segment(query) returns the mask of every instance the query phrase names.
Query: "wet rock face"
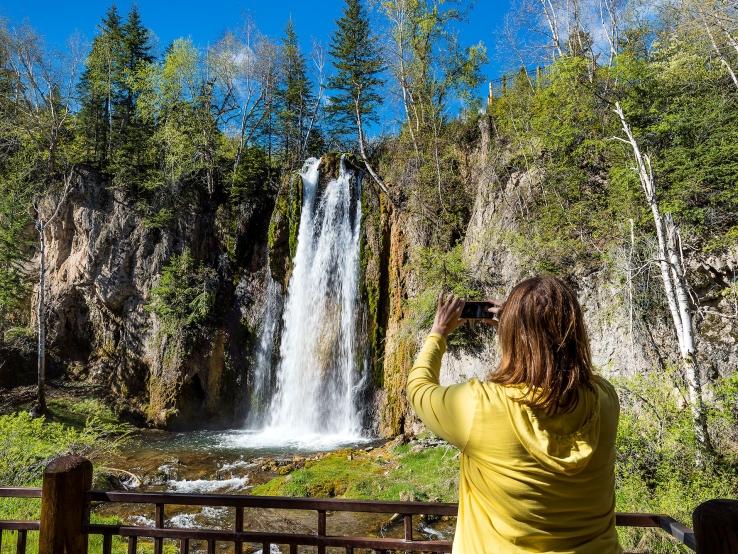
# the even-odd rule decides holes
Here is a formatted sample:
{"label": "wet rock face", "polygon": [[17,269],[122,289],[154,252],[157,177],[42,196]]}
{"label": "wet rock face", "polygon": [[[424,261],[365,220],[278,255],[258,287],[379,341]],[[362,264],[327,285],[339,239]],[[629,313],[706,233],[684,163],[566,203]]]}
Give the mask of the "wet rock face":
{"label": "wet rock face", "polygon": [[[59,368],[82,367],[82,376],[106,385],[124,412],[134,419],[146,419],[150,425],[184,428],[227,424],[239,418],[244,408],[243,388],[249,355],[249,332],[241,320],[242,302],[255,302],[254,295],[235,293],[239,275],[260,271],[265,261],[266,224],[265,207],[242,207],[235,210],[236,256],[229,256],[223,240],[218,237],[217,206],[206,197],[191,203],[189,216],[176,217],[175,227],[160,229],[150,228],[134,205],[134,200],[121,191],[108,189],[101,174],[84,169],[58,218],[48,232],[48,354]],[[171,257],[179,254],[187,247],[196,261],[216,269],[215,306],[200,332],[190,336],[163,336],[156,316],[145,308],[151,291]],[[246,240],[239,231],[250,234]],[[247,241],[252,245],[238,249]]]}
{"label": "wet rock face", "polygon": [[[303,180],[299,173],[295,172],[284,177],[275,201],[274,209],[270,219],[268,237],[269,265],[274,279],[286,287],[291,271],[292,260],[295,256],[303,201]],[[320,158],[319,179],[313,201],[318,203],[328,183],[338,178],[340,170],[341,153],[327,153]],[[353,155],[345,154],[344,159],[345,167],[355,175],[349,182],[352,189],[350,211],[352,219],[356,217],[360,187],[357,186],[357,179],[360,179],[363,171]]]}

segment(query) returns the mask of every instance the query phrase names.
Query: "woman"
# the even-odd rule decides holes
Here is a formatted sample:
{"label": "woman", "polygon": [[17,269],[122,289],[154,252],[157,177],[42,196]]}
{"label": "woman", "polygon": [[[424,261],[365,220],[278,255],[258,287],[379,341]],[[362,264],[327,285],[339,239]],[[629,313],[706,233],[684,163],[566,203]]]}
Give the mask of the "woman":
{"label": "woman", "polygon": [[503,304],[494,301],[488,322],[498,324],[494,317],[499,314],[498,332],[502,361],[484,383],[474,379],[465,383],[444,387],[439,385],[439,373],[448,335],[459,326],[464,301],[447,294],[440,297],[434,325],[408,377],[407,393],[410,403],[426,426],[461,450],[458,517],[453,548],[454,554],[511,553],[547,553],[610,554],[622,552],[617,540],[614,511],[614,444],[620,405],[614,388],[603,378],[593,374],[588,340],[580,306],[574,293],[562,279],[536,276],[517,285]]}

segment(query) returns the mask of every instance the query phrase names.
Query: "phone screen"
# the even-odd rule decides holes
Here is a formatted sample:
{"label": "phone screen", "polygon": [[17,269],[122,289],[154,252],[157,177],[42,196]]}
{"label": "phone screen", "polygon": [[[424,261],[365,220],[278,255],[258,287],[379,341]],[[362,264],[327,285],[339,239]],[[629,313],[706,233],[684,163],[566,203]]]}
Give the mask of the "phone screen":
{"label": "phone screen", "polygon": [[466,301],[463,308],[461,316],[462,319],[491,319],[493,316],[488,310],[493,307],[492,303],[483,301]]}

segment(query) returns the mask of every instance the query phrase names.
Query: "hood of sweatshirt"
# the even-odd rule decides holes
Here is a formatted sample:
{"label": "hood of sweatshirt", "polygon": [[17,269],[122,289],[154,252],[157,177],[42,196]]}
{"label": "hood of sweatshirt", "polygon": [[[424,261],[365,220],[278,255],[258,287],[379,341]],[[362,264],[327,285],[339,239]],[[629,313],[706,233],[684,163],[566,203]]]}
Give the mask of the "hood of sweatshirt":
{"label": "hood of sweatshirt", "polygon": [[584,389],[580,392],[577,405],[571,412],[547,416],[544,411],[528,406],[523,399],[528,395],[529,389],[523,386],[511,386],[501,387],[505,398],[505,403],[510,422],[520,442],[534,459],[551,471],[568,475],[574,475],[586,467],[597,448],[600,434],[600,386],[599,378],[595,377],[592,390]]}

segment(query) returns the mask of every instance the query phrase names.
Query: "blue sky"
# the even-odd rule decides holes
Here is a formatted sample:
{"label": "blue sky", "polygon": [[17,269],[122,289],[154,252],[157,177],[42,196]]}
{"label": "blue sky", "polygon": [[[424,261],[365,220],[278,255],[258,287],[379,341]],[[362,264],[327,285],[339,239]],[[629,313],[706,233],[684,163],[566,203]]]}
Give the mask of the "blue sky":
{"label": "blue sky", "polygon": [[[145,25],[157,35],[159,50],[163,50],[170,42],[179,37],[190,37],[197,46],[204,46],[219,39],[227,29],[238,29],[248,14],[261,31],[270,37],[281,37],[288,19],[293,18],[304,52],[309,52],[314,38],[327,45],[335,28],[335,20],[339,18],[344,4],[343,0],[304,1],[296,0],[181,0],[174,2],[159,0],[117,0],[116,5],[124,16],[134,2],[139,7]],[[48,46],[57,49],[63,48],[68,38],[76,32],[89,42],[96,33],[96,27],[112,2],[105,1],[71,1],[63,3],[47,0],[4,0],[0,5],[0,17],[7,19],[12,26],[26,21],[44,38]],[[509,7],[510,0],[479,0],[468,2],[461,1],[468,11],[467,21],[457,29],[461,42],[468,45],[483,41],[488,49],[490,61],[484,69],[485,76],[492,79],[500,75],[504,66],[497,58],[497,37]],[[480,87],[480,97],[484,94],[485,87]]]}

